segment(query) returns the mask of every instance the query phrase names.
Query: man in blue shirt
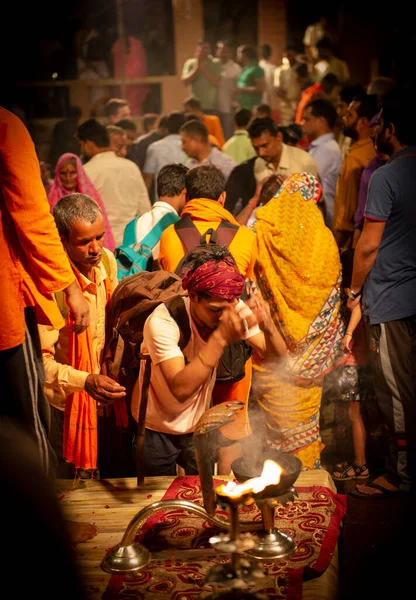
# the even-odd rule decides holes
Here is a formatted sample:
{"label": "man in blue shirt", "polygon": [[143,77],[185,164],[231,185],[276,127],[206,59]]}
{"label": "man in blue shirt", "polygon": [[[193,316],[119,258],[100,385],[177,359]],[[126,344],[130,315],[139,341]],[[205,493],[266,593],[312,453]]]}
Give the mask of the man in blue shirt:
{"label": "man in blue shirt", "polygon": [[359,302],[363,287],[363,308],[370,325],[371,345],[376,350],[374,383],[377,400],[385,423],[389,429],[389,453],[386,473],[366,485],[356,486],[361,496],[387,495],[414,490],[416,482],[416,123],[408,117],[414,105],[414,94],[396,88],[387,96],[379,120],[379,131],[376,138],[377,152],[386,154],[391,157],[387,164],[377,169],[371,177],[365,212],[364,228],[355,251],[354,269],[348,303],[350,310]]}
{"label": "man in blue shirt", "polygon": [[326,210],[325,223],[331,230],[334,211],[334,200],[337,182],[342,163],[341,151],[332,131],[335,125],[337,117],[337,113],[333,103],[326,99],[316,99],[306,105],[303,114],[303,121],[302,123],[305,134],[313,140],[310,145],[309,152],[317,164],[319,174],[322,184]]}

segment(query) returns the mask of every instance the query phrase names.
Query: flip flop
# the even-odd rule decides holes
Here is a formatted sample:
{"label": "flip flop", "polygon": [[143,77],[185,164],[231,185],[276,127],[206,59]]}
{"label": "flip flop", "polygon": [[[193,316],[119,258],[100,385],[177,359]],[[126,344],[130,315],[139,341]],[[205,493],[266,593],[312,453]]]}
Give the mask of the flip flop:
{"label": "flip flop", "polygon": [[[371,499],[375,498],[396,497],[400,497],[405,495],[409,492],[405,492],[399,489],[392,491],[372,481],[364,484],[367,487],[378,490],[382,493],[372,494],[368,494],[361,492],[356,488],[350,491],[350,494],[356,497]],[[379,476],[374,479],[381,477],[387,478],[384,476]]]}

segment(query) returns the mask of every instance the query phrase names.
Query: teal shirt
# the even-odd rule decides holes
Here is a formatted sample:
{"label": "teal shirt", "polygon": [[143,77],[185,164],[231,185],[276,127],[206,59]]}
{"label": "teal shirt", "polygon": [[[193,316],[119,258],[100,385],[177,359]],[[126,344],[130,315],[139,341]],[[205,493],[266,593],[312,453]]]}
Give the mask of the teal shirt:
{"label": "teal shirt", "polygon": [[[260,67],[256,61],[253,61],[243,68],[237,81],[237,88],[246,87],[251,87],[256,85],[255,79],[264,78],[264,70]],[[254,106],[261,103],[262,97],[262,93],[255,92],[253,93],[245,93],[237,94],[237,99],[241,108],[252,110]]]}
{"label": "teal shirt", "polygon": [[[217,110],[218,87],[209,81],[202,73],[198,72],[198,73],[194,80],[189,85],[189,93],[200,101],[202,110],[208,109],[213,110]],[[208,58],[207,67],[210,72],[218,76],[221,76],[221,63],[210,58]],[[186,61],[183,67],[182,76],[187,75],[194,67],[197,61],[197,58],[191,58]]]}

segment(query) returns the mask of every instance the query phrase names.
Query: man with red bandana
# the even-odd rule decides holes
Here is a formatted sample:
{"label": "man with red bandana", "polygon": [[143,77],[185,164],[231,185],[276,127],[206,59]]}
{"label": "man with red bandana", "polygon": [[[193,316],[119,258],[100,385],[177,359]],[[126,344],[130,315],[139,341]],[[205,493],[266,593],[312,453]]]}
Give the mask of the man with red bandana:
{"label": "man with red bandana", "polygon": [[[215,382],[217,365],[226,346],[243,339],[262,355],[285,356],[286,347],[258,293],[250,301],[250,307],[239,299],[245,286],[245,281],[230,253],[223,247],[213,246],[191,253],[183,267],[184,271],[183,286],[189,293],[184,299],[190,322],[191,337],[183,352],[179,347],[179,327],[164,304],[159,305],[148,318],[144,327],[144,340],[140,351],[151,356],[151,374],[146,417],[146,428],[144,450],[145,475],[176,475],[177,464],[182,467],[187,475],[196,475],[197,471],[192,438],[196,424],[204,411],[210,407],[212,390]],[[137,418],[139,409],[143,372],[143,368],[133,393],[132,404],[133,415]]]}

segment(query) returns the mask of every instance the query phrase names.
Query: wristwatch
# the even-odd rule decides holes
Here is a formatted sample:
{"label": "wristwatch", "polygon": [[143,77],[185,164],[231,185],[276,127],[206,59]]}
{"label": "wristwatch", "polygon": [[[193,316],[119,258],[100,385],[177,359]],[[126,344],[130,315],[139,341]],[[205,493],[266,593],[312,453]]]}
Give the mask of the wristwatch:
{"label": "wristwatch", "polygon": [[347,296],[351,299],[354,300],[361,295],[361,290],[357,292],[355,292],[351,289],[349,288],[347,292]]}

